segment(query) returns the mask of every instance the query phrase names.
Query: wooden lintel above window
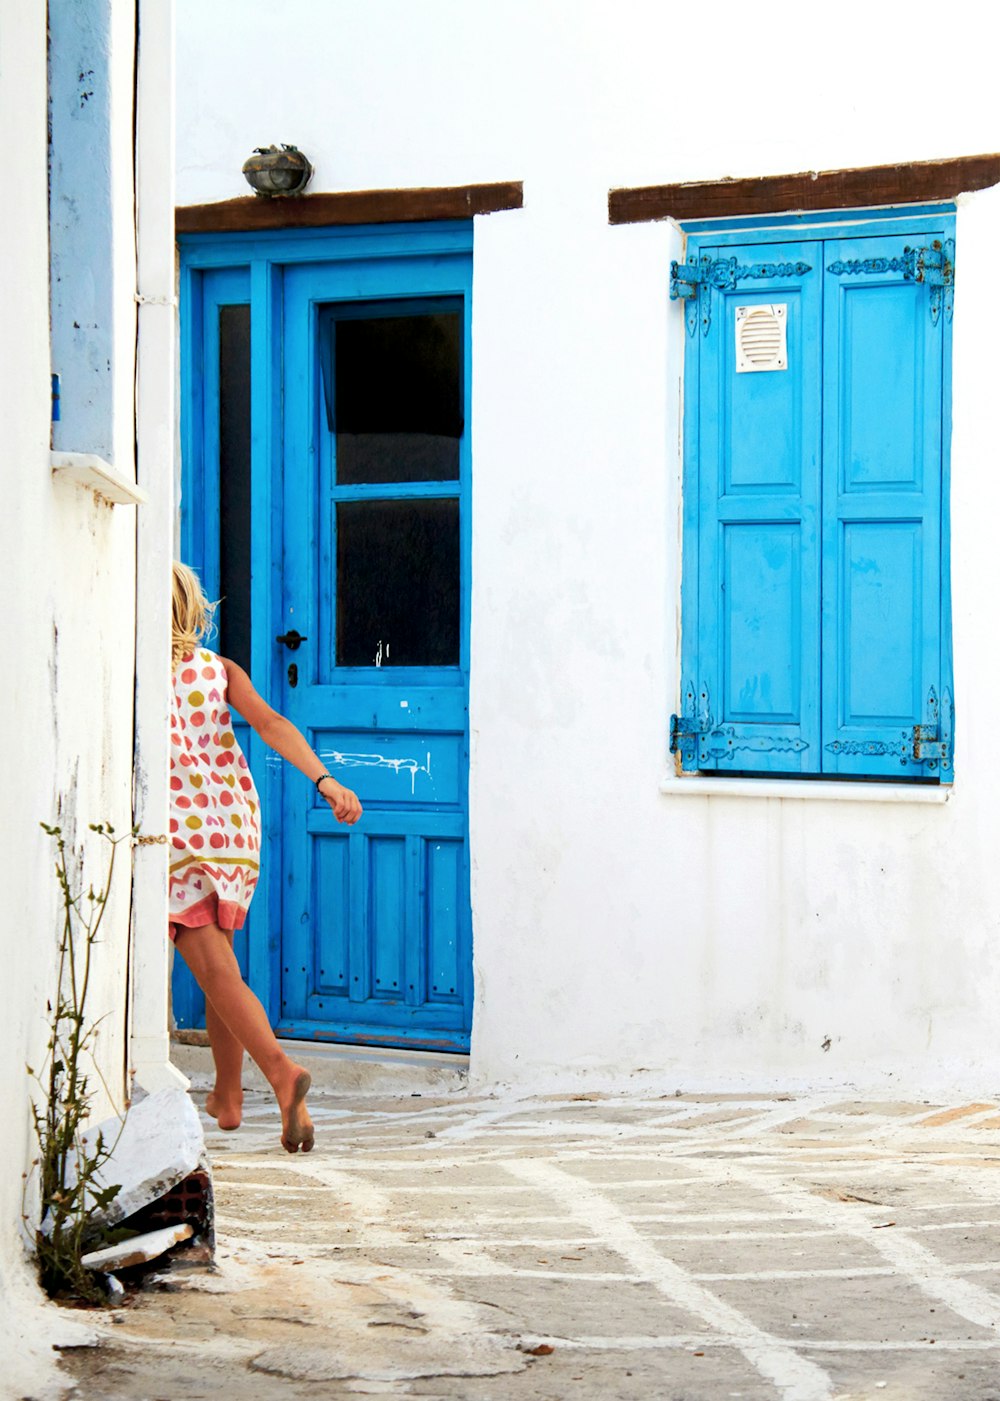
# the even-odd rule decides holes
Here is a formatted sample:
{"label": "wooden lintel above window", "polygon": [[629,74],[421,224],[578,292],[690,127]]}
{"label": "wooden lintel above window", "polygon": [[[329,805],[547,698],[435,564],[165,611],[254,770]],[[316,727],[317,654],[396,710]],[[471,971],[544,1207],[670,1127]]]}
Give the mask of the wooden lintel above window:
{"label": "wooden lintel above window", "polygon": [[688,220],[819,210],[923,203],[943,200],[1000,183],[1000,154],[994,153],[940,160],[827,171],[616,189],[609,191],[609,222],[616,225],[665,219]]}
{"label": "wooden lintel above window", "polygon": [[265,230],[470,218],[474,216],[523,207],[523,185],[520,181],[450,187],[414,188],[337,192],[319,192],[298,197],[266,198],[253,195],[219,202],[178,207],[175,211],[175,230],[178,234],[209,232],[253,232]]}

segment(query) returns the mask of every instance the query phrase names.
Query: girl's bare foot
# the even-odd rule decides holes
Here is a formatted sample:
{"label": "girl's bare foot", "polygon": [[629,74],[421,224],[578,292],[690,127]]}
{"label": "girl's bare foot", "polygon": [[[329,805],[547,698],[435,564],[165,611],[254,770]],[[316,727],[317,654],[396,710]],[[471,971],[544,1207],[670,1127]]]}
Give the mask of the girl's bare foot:
{"label": "girl's bare foot", "polygon": [[282,1117],[282,1146],[290,1153],[311,1151],[314,1145],[314,1127],[305,1104],[305,1099],[311,1084],[311,1077],[308,1071],[291,1062],[287,1077],[274,1089]]}
{"label": "girl's bare foot", "polygon": [[206,1112],[212,1117],[216,1119],[220,1129],[229,1131],[239,1128],[242,1120],[242,1090],[233,1096],[223,1096],[218,1090],[214,1090],[207,1095],[205,1106]]}

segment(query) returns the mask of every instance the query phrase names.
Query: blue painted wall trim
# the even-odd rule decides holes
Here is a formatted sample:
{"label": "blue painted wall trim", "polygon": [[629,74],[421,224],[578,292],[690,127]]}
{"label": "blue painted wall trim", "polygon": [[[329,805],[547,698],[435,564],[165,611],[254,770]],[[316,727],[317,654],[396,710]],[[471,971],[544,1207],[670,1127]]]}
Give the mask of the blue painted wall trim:
{"label": "blue painted wall trim", "polygon": [[743,218],[713,219],[680,221],[680,228],[692,234],[753,232],[755,239],[766,228],[799,229],[799,237],[813,237],[817,228],[840,224],[854,228],[860,223],[890,220],[908,221],[926,215],[938,217],[946,213],[954,213],[957,207],[952,201],[938,204],[887,207],[868,209],[844,209],[816,212],[750,216]]}
{"label": "blue painted wall trim", "polygon": [[184,262],[190,268],[245,265],[258,260],[272,263],[351,260],[372,257],[428,258],[436,254],[471,254],[473,234],[472,220],[363,226],[323,230],[307,229],[253,233],[180,235],[178,239]]}
{"label": "blue painted wall trim", "polygon": [[131,142],[118,153],[112,147],[111,0],[49,0],[50,214],[50,272],[52,369],[61,376],[61,413],[52,430],[52,445],[59,450],[91,453],[113,462],[114,273],[113,268],[114,234],[112,179],[113,161],[131,157]]}

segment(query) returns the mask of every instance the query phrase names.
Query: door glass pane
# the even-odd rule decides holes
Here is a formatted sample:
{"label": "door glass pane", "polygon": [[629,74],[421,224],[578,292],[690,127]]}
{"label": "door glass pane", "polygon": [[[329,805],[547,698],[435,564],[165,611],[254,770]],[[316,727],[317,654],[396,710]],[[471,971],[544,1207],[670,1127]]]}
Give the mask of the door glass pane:
{"label": "door glass pane", "polygon": [[333,307],[324,309],[320,318],[320,342],[328,426],[335,435],[336,481],[341,485],[459,479],[459,444],[462,432],[461,321],[459,311],[349,318]]}
{"label": "door glass pane", "polygon": [[337,591],[336,658],[338,666],[445,666],[459,663],[460,610],[459,501],[415,499],[367,502],[341,502],[337,504]]}
{"label": "door glass pane", "polygon": [[219,307],[219,424],[220,604],[217,614],[220,651],[246,669],[250,667],[251,644],[250,577],[251,452],[250,445],[250,305],[233,305]]}

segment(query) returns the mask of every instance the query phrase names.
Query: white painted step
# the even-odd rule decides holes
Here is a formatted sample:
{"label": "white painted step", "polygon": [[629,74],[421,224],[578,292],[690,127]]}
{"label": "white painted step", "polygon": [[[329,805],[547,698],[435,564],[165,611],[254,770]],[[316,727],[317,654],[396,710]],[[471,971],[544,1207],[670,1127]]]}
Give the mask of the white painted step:
{"label": "white painted step", "polygon": [[[327,1095],[393,1095],[446,1093],[464,1090],[467,1082],[468,1057],[464,1055],[324,1044],[297,1040],[284,1040],[279,1043],[288,1055],[309,1070],[312,1077],[312,1091]],[[213,1086],[214,1072],[209,1046],[182,1043],[175,1040],[171,1045],[171,1060],[190,1080],[193,1091],[205,1091]],[[247,1056],[244,1061],[243,1083],[245,1089],[267,1089],[266,1080]]]}

